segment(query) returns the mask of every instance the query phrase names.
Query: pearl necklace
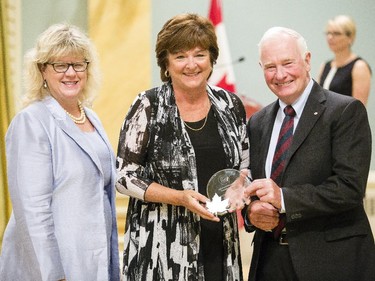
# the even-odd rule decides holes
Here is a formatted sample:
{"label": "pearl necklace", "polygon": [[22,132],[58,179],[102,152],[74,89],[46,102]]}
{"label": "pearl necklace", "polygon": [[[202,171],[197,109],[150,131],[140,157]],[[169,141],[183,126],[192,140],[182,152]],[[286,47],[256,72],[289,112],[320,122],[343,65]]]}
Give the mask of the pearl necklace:
{"label": "pearl necklace", "polygon": [[65,111],[68,115],[73,121],[74,123],[79,124],[84,124],[86,120],[86,114],[81,104],[81,102],[78,102],[78,106],[80,111],[80,116],[78,118],[74,116],[66,110]]}

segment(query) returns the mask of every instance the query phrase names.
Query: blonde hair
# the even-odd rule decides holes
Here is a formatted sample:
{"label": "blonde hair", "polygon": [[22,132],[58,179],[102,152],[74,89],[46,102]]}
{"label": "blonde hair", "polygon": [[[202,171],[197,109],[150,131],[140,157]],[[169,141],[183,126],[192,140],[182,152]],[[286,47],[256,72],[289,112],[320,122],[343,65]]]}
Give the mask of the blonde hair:
{"label": "blonde hair", "polygon": [[35,47],[31,49],[25,54],[24,61],[24,79],[25,93],[22,105],[26,106],[31,103],[50,95],[49,90],[43,87],[44,80],[41,72],[47,63],[62,57],[71,55],[76,56],[83,56],[85,60],[89,62],[87,70],[87,83],[79,98],[82,103],[86,106],[91,106],[98,90],[101,78],[99,67],[98,57],[94,46],[90,40],[78,27],[64,23],[60,23],[51,26],[38,37]]}
{"label": "blonde hair", "polygon": [[342,32],[347,36],[352,39],[352,43],[354,42],[356,35],[356,25],[354,21],[350,16],[346,15],[338,15],[328,21],[326,28],[326,29],[331,28],[337,29]]}

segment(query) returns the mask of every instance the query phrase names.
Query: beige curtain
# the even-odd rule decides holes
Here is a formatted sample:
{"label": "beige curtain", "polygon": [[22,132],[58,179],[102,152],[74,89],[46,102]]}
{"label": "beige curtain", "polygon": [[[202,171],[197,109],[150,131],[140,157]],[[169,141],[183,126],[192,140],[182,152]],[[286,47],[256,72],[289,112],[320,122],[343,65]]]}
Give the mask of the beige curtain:
{"label": "beige curtain", "polygon": [[[149,88],[151,84],[151,51],[154,47],[151,41],[151,0],[124,0],[120,1],[88,0],[89,34],[98,49],[103,77],[103,84],[98,98],[94,104],[94,109],[98,114],[108,135],[115,152],[117,151],[118,137],[122,123],[131,103],[138,93]],[[123,238],[126,212],[128,197],[117,193],[116,203],[120,253],[123,248]]]}
{"label": "beige curtain", "polygon": [[6,169],[5,146],[5,142],[4,137],[10,121],[14,114],[13,94],[11,88],[8,46],[8,31],[7,26],[5,1],[0,1],[0,36],[1,40],[0,47],[0,121],[0,136],[1,140],[0,153],[0,222],[0,246],[3,237],[3,233],[11,212],[11,206],[7,186]]}
{"label": "beige curtain", "polygon": [[151,50],[155,47],[150,43],[151,35],[151,0],[124,0],[120,1],[88,0],[88,15],[89,21],[88,28],[89,34],[98,50],[101,64],[101,70],[103,74],[103,81],[101,90],[99,96],[94,104],[94,109],[98,114],[101,119],[114,149],[117,150],[118,135],[124,118],[132,101],[138,93],[150,87],[151,83],[151,61],[150,63]]}

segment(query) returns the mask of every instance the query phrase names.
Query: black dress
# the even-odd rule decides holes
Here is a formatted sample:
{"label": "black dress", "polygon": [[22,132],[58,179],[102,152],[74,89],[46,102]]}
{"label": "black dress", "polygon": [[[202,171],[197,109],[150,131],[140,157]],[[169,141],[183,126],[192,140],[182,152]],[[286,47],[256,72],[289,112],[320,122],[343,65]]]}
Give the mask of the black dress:
{"label": "black dress", "polygon": [[[337,93],[344,94],[342,95],[352,96],[352,70],[356,61],[360,60],[364,60],[360,57],[357,57],[357,58],[353,60],[347,64],[341,67],[338,67],[336,72],[330,84],[328,89]],[[331,64],[332,60],[326,63],[321,77],[319,83],[322,87],[327,77],[327,76],[331,69]],[[370,72],[371,70],[369,66]]]}
{"label": "black dress", "polygon": [[[223,146],[218,132],[217,123],[212,109],[210,109],[205,126],[201,130],[197,131],[192,130],[186,127],[196,155],[197,169],[199,192],[207,197],[206,188],[208,181],[213,174],[218,171],[225,168],[225,156]],[[205,280],[209,281],[218,280],[223,280],[223,253],[224,249],[223,244],[223,226],[222,221],[216,222],[201,219],[200,223],[201,227],[201,242],[199,254],[199,263],[204,266]],[[197,122],[186,122],[189,127],[196,128],[201,128],[205,121],[204,119]]]}

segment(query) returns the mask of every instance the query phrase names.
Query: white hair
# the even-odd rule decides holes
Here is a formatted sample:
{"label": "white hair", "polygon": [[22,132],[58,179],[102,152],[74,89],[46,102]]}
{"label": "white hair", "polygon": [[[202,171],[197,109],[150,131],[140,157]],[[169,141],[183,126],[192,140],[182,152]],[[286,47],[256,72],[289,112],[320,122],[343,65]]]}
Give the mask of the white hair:
{"label": "white hair", "polygon": [[270,38],[279,37],[279,35],[286,35],[293,38],[297,41],[297,44],[301,54],[301,57],[304,58],[306,54],[307,52],[308,54],[308,49],[306,41],[303,36],[296,31],[292,29],[284,27],[275,26],[268,29],[264,34],[258,44],[258,48],[259,54],[260,56],[264,42]]}

